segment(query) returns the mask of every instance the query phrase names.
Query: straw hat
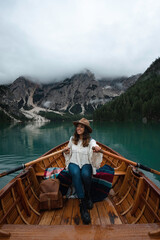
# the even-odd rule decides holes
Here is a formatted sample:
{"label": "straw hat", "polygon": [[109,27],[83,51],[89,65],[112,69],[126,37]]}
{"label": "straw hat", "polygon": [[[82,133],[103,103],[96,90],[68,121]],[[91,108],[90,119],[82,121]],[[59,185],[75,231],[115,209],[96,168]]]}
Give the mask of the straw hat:
{"label": "straw hat", "polygon": [[83,118],[78,121],[74,121],[73,123],[76,127],[78,124],[83,124],[86,128],[87,126],[87,128],[91,134],[92,130],[92,127],[91,129],[89,121],[85,118]]}

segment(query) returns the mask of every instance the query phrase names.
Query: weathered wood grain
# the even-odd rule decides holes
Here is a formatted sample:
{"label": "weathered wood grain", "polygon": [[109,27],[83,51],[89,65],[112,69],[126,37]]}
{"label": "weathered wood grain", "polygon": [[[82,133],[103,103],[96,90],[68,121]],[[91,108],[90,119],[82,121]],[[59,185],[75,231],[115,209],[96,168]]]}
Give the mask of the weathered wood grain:
{"label": "weathered wood grain", "polygon": [[[24,225],[10,225],[8,224],[0,226],[0,230],[4,231],[6,233],[11,233],[9,240],[32,240],[30,239],[39,240],[45,240],[43,239],[52,240],[59,240],[63,239],[72,240],[85,240],[83,239],[92,240],[121,240],[119,239],[128,240],[151,240],[150,235],[149,237],[149,232],[158,231],[160,228],[160,223],[158,224],[146,224],[140,225],[142,224],[132,225],[128,224],[112,225],[95,226],[89,225],[81,225],[77,226],[69,225],[44,226],[34,225],[30,226]],[[7,239],[2,237],[1,239]]]}

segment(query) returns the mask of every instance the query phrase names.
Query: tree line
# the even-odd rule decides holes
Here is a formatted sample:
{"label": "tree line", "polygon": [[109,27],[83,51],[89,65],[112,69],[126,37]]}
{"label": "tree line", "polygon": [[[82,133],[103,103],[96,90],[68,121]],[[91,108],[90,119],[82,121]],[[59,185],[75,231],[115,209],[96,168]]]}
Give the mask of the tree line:
{"label": "tree line", "polygon": [[94,112],[93,117],[94,120],[120,121],[140,120],[144,118],[147,118],[147,120],[160,120],[160,75],[156,73],[153,73],[147,80],[145,75],[144,77],[143,77],[139,80],[130,88],[123,94],[113,100]]}

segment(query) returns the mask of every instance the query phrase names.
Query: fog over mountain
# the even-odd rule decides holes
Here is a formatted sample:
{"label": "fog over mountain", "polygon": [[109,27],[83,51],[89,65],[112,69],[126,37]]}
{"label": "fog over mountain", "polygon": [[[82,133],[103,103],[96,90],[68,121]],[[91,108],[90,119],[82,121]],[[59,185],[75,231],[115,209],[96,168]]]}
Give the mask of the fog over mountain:
{"label": "fog over mountain", "polygon": [[95,74],[96,79],[108,76],[129,76],[144,72],[148,65],[158,57],[160,46],[160,33],[159,29],[160,23],[159,11],[160,7],[160,0],[138,0],[133,1],[129,0],[116,0],[112,1],[106,0],[60,0],[62,1],[54,0],[24,0],[6,0],[0,2],[0,84],[10,83],[20,76],[31,77],[44,83],[62,80],[75,74],[81,72],[87,68]]}

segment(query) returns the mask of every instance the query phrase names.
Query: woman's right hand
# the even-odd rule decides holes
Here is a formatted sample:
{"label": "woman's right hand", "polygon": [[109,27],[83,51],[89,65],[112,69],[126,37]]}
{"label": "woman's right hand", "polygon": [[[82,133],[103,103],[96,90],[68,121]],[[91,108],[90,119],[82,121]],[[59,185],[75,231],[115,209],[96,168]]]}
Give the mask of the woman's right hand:
{"label": "woman's right hand", "polygon": [[70,148],[69,147],[65,147],[64,150],[64,151],[65,154],[69,154],[70,152]]}

